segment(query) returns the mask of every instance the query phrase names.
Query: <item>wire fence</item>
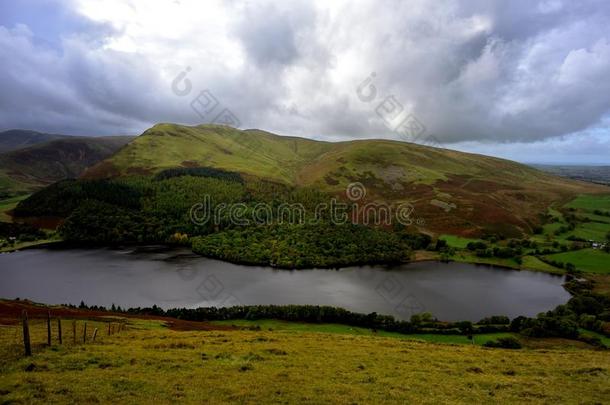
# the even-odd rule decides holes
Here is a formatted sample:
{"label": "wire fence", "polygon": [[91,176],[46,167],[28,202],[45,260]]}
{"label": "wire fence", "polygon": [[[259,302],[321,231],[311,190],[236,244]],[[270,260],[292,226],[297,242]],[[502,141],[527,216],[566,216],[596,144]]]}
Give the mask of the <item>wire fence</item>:
{"label": "wire fence", "polygon": [[0,325],[0,362],[5,362],[19,357],[28,356],[44,350],[49,347],[66,346],[75,346],[79,345],[101,343],[119,333],[126,330],[127,326],[124,320],[113,318],[107,320],[93,319],[80,319],[55,317],[51,316],[44,318],[37,317],[30,320],[25,312],[18,323],[7,325]]}

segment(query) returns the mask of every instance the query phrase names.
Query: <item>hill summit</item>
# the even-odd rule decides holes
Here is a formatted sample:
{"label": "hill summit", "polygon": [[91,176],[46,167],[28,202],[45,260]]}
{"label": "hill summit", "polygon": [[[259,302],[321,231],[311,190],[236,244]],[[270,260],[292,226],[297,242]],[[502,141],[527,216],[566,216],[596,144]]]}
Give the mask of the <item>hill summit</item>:
{"label": "hill summit", "polygon": [[152,175],[166,169],[182,167],[209,167],[240,173],[247,182],[268,181],[292,187],[310,187],[326,192],[331,196],[345,197],[346,187],[353,182],[361,183],[367,192],[364,202],[382,202],[392,204],[408,202],[414,206],[413,215],[421,232],[446,233],[474,236],[486,233],[498,233],[508,237],[530,233],[551,205],[564,203],[579,194],[610,192],[606,187],[564,179],[509,160],[398,141],[369,139],[340,142],[326,142],[296,137],[282,136],[255,129],[243,130],[217,125],[184,126],[173,124],[156,124],[109,158],[88,169],[83,178],[105,178],[136,175]]}

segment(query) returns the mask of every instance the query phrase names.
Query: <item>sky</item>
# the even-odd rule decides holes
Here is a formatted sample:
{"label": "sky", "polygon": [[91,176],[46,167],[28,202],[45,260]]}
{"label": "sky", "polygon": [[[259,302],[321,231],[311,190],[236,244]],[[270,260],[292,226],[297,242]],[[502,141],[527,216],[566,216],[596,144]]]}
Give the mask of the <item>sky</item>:
{"label": "sky", "polygon": [[437,0],[381,1],[337,0],[289,1],[139,0],[0,0],[0,130],[19,128],[78,135],[139,134],[157,122],[173,122],[190,125],[213,122],[323,140],[375,138],[396,139],[497,156],[529,163],[610,164],[610,3],[606,0]]}

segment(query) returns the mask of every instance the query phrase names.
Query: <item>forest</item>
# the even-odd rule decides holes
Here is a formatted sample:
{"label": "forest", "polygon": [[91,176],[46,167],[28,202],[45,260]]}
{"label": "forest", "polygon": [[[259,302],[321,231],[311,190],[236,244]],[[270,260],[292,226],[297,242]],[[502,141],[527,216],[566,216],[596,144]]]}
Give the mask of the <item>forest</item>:
{"label": "forest", "polygon": [[[272,182],[245,183],[239,174],[216,169],[199,168],[167,169],[152,177],[135,176],[108,180],[67,180],[56,183],[22,201],[15,210],[15,215],[25,217],[60,217],[65,219],[59,229],[60,236],[69,244],[104,245],[135,243],[171,243],[189,245],[197,253],[210,257],[247,264],[269,265],[284,268],[327,267],[380,263],[400,263],[408,261],[411,249],[424,248],[431,242],[427,235],[411,234],[403,226],[392,229],[351,224],[335,224],[330,221],[329,212],[317,212],[316,207],[328,200],[328,196],[313,189],[296,189]],[[302,216],[291,218],[270,216],[260,218],[261,203],[271,212],[277,212],[287,204],[295,204],[303,208]],[[192,207],[205,201],[209,203],[209,210],[215,217],[201,222],[192,219]],[[244,223],[236,222],[233,210],[216,208],[239,204],[243,217],[261,219]]]}

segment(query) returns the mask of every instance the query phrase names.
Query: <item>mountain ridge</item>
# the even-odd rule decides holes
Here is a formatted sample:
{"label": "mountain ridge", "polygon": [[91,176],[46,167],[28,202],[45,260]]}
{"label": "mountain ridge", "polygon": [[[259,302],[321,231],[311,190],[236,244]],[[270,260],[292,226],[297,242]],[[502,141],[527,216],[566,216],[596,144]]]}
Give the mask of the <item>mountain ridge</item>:
{"label": "mountain ridge", "polygon": [[360,202],[382,202],[394,205],[407,202],[414,206],[414,215],[425,223],[424,229],[434,233],[444,232],[469,236],[484,233],[500,233],[510,237],[531,232],[551,205],[564,202],[579,194],[610,193],[610,188],[566,179],[551,175],[525,165],[504,159],[391,140],[360,140],[336,142],[319,141],[296,137],[286,137],[257,129],[241,130],[219,125],[186,126],[164,123],[153,126],[113,155],[83,172],[82,178],[89,179],[139,175],[152,175],[166,169],[180,167],[211,167],[239,173],[251,181],[262,180],[280,183],[290,187],[310,187],[326,192],[330,195],[344,198],[346,187],[352,183],[360,183],[366,190],[366,199]]}
{"label": "mountain ridge", "polygon": [[0,184],[2,192],[15,195],[31,192],[62,179],[78,177],[88,167],[110,156],[134,138],[128,136],[94,137],[59,136],[59,138],[50,140],[0,154]]}
{"label": "mountain ridge", "polygon": [[23,129],[11,129],[0,132],[0,153],[4,153],[43,143],[55,140],[68,138],[72,137],[68,135],[44,133],[38,131]]}

